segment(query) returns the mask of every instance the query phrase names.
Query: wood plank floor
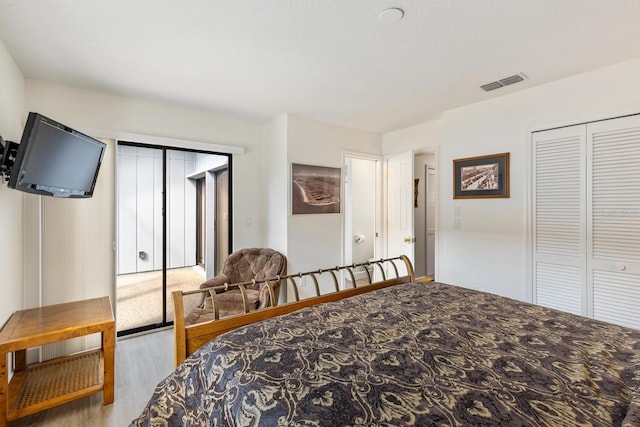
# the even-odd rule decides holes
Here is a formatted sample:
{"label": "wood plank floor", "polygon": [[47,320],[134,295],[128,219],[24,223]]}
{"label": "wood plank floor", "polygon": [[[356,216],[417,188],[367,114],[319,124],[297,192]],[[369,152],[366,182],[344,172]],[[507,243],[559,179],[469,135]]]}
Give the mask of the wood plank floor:
{"label": "wood plank floor", "polygon": [[134,337],[119,339],[116,344],[115,375],[115,400],[113,404],[105,406],[101,403],[104,396],[100,393],[81,399],[29,416],[11,422],[9,427],[38,426],[92,427],[101,426],[128,426],[133,419],[138,416],[150,397],[156,385],[173,370],[173,329],[168,329]]}

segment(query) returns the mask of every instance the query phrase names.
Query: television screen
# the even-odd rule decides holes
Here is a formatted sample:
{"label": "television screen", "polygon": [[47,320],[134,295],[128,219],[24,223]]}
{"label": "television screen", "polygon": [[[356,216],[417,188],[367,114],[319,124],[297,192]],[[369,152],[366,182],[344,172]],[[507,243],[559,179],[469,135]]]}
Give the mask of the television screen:
{"label": "television screen", "polygon": [[84,198],[92,196],[101,162],[106,148],[105,144],[40,114],[31,112],[28,117],[22,137],[10,175],[8,186],[25,192],[56,197],[77,198]]}

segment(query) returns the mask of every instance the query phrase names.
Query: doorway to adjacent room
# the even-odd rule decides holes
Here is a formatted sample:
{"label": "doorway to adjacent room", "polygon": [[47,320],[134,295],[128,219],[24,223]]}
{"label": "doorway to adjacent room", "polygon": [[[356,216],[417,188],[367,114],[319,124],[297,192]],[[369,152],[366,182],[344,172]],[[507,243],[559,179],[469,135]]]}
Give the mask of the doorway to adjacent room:
{"label": "doorway to adjacent room", "polygon": [[[344,264],[358,264],[382,257],[381,256],[380,240],[381,218],[380,212],[381,200],[381,158],[357,153],[344,153],[344,217],[343,260]],[[355,271],[356,285],[367,282],[367,273],[362,266]],[[351,279],[345,277],[345,288],[352,287]],[[368,272],[375,275],[372,266]]]}

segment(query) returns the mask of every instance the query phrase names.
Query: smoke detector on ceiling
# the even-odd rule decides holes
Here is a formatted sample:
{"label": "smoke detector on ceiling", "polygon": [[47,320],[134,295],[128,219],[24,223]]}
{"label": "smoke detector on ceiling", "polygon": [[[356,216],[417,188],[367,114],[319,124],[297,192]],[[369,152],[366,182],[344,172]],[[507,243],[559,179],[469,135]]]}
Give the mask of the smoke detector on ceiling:
{"label": "smoke detector on ceiling", "polygon": [[389,8],[384,10],[379,13],[379,20],[383,23],[392,23],[400,21],[404,15],[404,11],[399,8]]}
{"label": "smoke detector on ceiling", "polygon": [[493,82],[490,82],[479,87],[488,92],[497,89],[510,85],[521,82],[529,78],[523,73],[519,73]]}

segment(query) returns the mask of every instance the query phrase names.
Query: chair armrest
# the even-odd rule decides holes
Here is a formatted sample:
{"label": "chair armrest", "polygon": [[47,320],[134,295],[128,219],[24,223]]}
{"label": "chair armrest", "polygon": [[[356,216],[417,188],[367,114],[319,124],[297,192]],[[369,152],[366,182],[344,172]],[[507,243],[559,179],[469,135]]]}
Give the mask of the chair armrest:
{"label": "chair armrest", "polygon": [[274,289],[275,297],[275,301],[271,301],[269,287],[266,283],[263,282],[260,288],[259,293],[259,304],[258,309],[262,309],[270,306],[274,306],[278,305],[278,300],[280,283],[276,281],[272,281],[270,282]]}
{"label": "chair armrest", "polygon": [[204,282],[200,285],[200,289],[204,289],[212,287],[224,285],[224,283],[231,283],[229,277],[222,273]]}
{"label": "chair armrest", "polygon": [[[228,276],[222,273],[202,283],[199,287],[201,289],[205,289],[218,286],[222,286],[226,283],[230,283],[230,280]],[[204,307],[204,303],[205,299],[208,295],[207,293],[202,293],[200,301],[197,307],[201,308]],[[216,292],[219,293],[220,291]]]}

